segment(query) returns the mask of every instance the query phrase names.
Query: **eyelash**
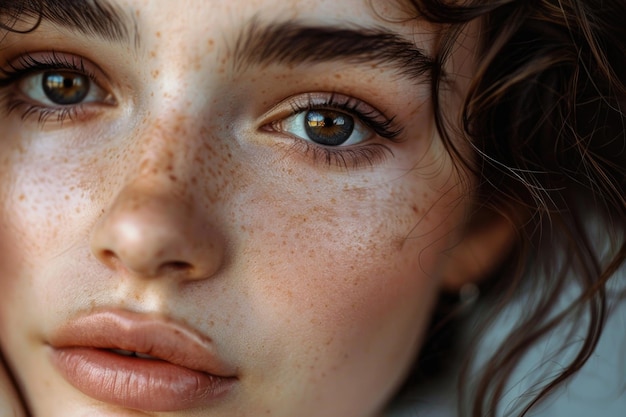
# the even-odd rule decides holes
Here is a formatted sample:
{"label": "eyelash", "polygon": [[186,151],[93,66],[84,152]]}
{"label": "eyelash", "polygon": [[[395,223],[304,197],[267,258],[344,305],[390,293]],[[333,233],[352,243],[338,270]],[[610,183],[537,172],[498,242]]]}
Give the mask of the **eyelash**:
{"label": "eyelash", "polygon": [[386,145],[378,143],[365,145],[355,148],[346,148],[348,149],[322,147],[303,140],[295,140],[291,148],[300,153],[312,159],[314,163],[322,163],[327,166],[331,166],[337,167],[343,170],[372,167],[385,161],[388,156],[393,154],[392,150]]}
{"label": "eyelash", "polygon": [[[396,143],[401,141],[397,138],[402,134],[403,130],[395,121],[395,117],[389,118],[374,109],[363,110],[364,104],[357,99],[330,92],[322,101],[314,99],[310,93],[303,101],[301,97],[288,102],[291,110],[287,117],[281,117],[282,120],[300,113],[315,110],[336,110],[355,117],[365,124],[365,126],[381,137]],[[311,158],[315,163],[320,162],[343,169],[369,167],[384,162],[388,155],[394,156],[392,150],[384,144],[376,143],[351,147],[329,147],[318,145],[303,139],[296,138],[291,148]],[[276,122],[269,125],[269,129],[273,130]]]}
{"label": "eyelash", "polygon": [[[48,54],[42,54],[42,58],[37,58],[32,55],[24,54],[14,63],[7,62],[6,68],[0,68],[0,90],[8,89],[27,77],[48,71],[69,71],[88,77],[91,82],[101,86],[95,73],[87,69],[83,57],[61,55],[53,51]],[[21,119],[25,120],[31,117],[37,118],[38,123],[45,124],[49,119],[54,117],[58,123],[62,123],[80,118],[86,113],[84,103],[59,107],[52,107],[35,104],[24,99],[19,98],[15,92],[6,92],[1,99],[8,115],[21,109]]]}
{"label": "eyelash", "polygon": [[402,129],[395,125],[395,117],[388,118],[373,109],[366,111],[360,109],[362,103],[358,100],[354,98],[341,96],[337,94],[331,93],[329,97],[320,103],[315,103],[310,95],[305,103],[293,100],[290,104],[292,111],[292,116],[302,112],[314,110],[337,110],[348,113],[350,115],[355,116],[378,135],[389,140],[394,140],[402,133]]}

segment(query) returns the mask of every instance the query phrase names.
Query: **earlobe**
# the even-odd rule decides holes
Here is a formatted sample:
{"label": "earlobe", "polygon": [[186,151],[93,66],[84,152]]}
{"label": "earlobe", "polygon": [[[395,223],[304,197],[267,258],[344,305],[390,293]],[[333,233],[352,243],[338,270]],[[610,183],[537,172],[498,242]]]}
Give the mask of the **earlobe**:
{"label": "earlobe", "polygon": [[447,292],[458,292],[464,286],[468,284],[479,284],[501,266],[511,252],[519,233],[515,219],[502,213],[487,209],[483,209],[469,221],[458,243],[442,255],[441,281],[443,290]]}

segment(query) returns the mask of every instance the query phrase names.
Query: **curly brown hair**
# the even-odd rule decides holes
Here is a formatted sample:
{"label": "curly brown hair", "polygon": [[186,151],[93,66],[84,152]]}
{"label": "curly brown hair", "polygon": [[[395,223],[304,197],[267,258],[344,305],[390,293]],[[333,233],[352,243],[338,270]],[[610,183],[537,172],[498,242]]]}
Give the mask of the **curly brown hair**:
{"label": "curly brown hair", "polygon": [[[608,312],[607,284],[626,258],[625,230],[626,210],[625,188],[626,184],[626,116],[622,108],[626,95],[626,2],[615,0],[500,0],[486,1],[410,0],[416,19],[424,19],[441,25],[443,36],[435,52],[439,70],[432,77],[432,98],[436,108],[437,125],[447,147],[463,163],[446,127],[445,116],[439,107],[440,92],[446,81],[444,64],[464,27],[479,18],[481,26],[480,60],[463,108],[463,133],[475,151],[477,163],[467,164],[479,180],[476,192],[478,204],[509,216],[522,210],[528,214],[518,236],[517,247],[507,265],[495,274],[483,290],[493,295],[495,312],[501,311],[523,289],[532,286],[540,296],[483,367],[477,383],[468,388],[472,359],[466,363],[460,376],[461,399],[473,396],[471,407],[460,406],[461,412],[476,417],[495,415],[512,373],[528,351],[537,341],[562,324],[585,317],[586,333],[575,358],[563,366],[559,374],[544,383],[516,413],[521,416],[582,367],[593,352],[601,335]],[[554,307],[564,288],[574,282],[582,288],[581,294],[564,309]],[[598,235],[610,242],[611,248],[608,255],[597,250]],[[589,225],[590,214],[601,220]],[[485,322],[481,334],[494,322]],[[442,328],[435,323],[435,333]],[[446,324],[451,318],[443,314]]]}

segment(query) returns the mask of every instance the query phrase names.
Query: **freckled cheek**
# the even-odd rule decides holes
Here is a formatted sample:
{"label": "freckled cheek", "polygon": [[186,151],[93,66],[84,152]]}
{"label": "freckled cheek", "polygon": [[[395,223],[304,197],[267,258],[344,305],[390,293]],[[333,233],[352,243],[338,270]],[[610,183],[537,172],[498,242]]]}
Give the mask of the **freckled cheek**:
{"label": "freckled cheek", "polygon": [[383,324],[387,319],[414,322],[413,313],[418,312],[421,297],[430,297],[437,285],[434,275],[434,258],[424,262],[420,255],[426,245],[433,245],[429,239],[404,239],[419,221],[421,213],[416,213],[409,205],[403,210],[392,204],[383,204],[369,199],[356,205],[348,204],[330,209],[331,204],[321,204],[308,209],[295,203],[291,206],[292,214],[276,212],[269,215],[277,219],[274,227],[254,235],[244,256],[252,265],[250,275],[253,280],[256,308],[265,312],[254,316],[272,318],[274,324],[282,322],[281,326],[318,331],[330,335],[343,329],[368,328],[374,323]]}
{"label": "freckled cheek", "polygon": [[[424,247],[420,240],[401,245],[400,232],[407,233],[409,223],[416,218],[409,215],[400,222],[386,220],[385,213],[368,213],[372,216],[360,216],[349,211],[331,221],[321,218],[316,222],[306,219],[309,225],[292,223],[285,219],[286,228],[263,240],[261,251],[251,258],[257,267],[248,276],[251,296],[246,301],[251,337],[262,350],[249,352],[264,369],[263,375],[273,376],[272,381],[290,380],[294,384],[280,389],[298,395],[298,383],[316,391],[330,402],[338,400],[333,393],[346,383],[354,387],[346,391],[371,392],[373,398],[390,389],[399,379],[419,348],[421,336],[427,325],[438,288],[437,280],[427,270],[434,266],[420,263],[419,253]],[[332,383],[327,380],[332,374]]]}
{"label": "freckled cheek", "polygon": [[[2,215],[3,223],[11,225],[10,230],[19,237],[13,241],[22,248],[25,254],[43,253],[47,250],[50,257],[50,246],[58,249],[76,239],[76,235],[78,231],[74,225],[81,224],[85,216],[90,214],[86,193],[80,191],[77,182],[78,177],[72,172],[40,165],[40,173],[25,174],[14,182],[12,190],[2,209]],[[24,172],[28,172],[33,167],[24,167]]]}
{"label": "freckled cheek", "polygon": [[286,307],[301,310],[306,317],[311,312],[311,324],[343,326],[344,319],[348,322],[358,318],[366,320],[388,309],[398,297],[404,296],[408,293],[418,294],[421,286],[425,284],[417,272],[420,267],[418,260],[419,247],[412,247],[399,251],[397,236],[390,236],[384,223],[371,228],[366,225],[353,224],[326,231],[305,228],[301,232],[309,238],[294,242],[292,247],[295,255],[286,260],[276,287],[266,289],[280,298],[281,287],[287,289]]}

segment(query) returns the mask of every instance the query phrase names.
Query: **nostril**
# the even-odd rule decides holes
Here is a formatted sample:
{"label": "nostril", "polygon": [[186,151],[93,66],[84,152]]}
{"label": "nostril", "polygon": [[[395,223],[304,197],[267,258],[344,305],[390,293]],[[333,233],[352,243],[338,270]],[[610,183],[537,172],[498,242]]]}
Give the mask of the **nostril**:
{"label": "nostril", "polygon": [[163,274],[172,273],[183,273],[188,274],[194,269],[191,264],[183,261],[171,261],[165,263],[161,265],[159,273]]}
{"label": "nostril", "polygon": [[117,257],[114,251],[106,249],[107,250],[104,250],[100,251],[100,259],[106,264],[110,266],[114,264],[117,258]]}

